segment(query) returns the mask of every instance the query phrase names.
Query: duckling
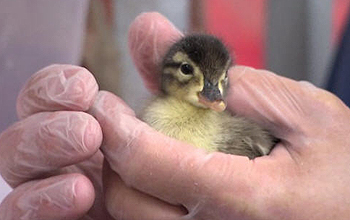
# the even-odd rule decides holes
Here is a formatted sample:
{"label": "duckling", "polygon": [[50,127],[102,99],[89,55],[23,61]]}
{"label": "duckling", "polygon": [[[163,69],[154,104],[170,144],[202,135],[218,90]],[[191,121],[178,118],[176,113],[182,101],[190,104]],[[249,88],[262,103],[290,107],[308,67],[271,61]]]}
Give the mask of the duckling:
{"label": "duckling", "polygon": [[252,159],[256,157],[268,154],[272,148],[275,142],[275,138],[258,125],[244,118],[232,115],[225,110],[226,104],[224,100],[228,84],[228,69],[232,66],[233,62],[228,51],[222,42],[214,36],[202,34],[193,34],[184,37],[177,42],[169,49],[162,62],[160,82],[161,93],[148,104],[141,115],[141,119],[160,132],[168,136],[207,150],[208,151],[217,151],[232,154],[246,156]]}

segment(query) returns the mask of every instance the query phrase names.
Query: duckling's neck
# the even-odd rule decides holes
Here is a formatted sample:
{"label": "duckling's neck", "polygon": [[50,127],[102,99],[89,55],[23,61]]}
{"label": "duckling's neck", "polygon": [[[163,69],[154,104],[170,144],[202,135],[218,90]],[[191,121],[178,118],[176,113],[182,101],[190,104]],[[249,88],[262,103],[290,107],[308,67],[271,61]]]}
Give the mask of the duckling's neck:
{"label": "duckling's neck", "polygon": [[182,100],[172,96],[162,96],[164,97],[159,97],[152,103],[153,107],[152,109],[157,111],[155,112],[164,120],[170,120],[174,121],[179,122],[183,125],[187,123],[205,123],[206,119],[211,117],[217,113],[211,110],[212,109],[198,107],[188,102],[189,101]]}
{"label": "duckling's neck", "polygon": [[166,96],[161,98],[160,97],[159,101],[163,102],[165,108],[171,112],[172,112],[172,115],[178,118],[192,118],[194,117],[198,119],[204,119],[201,117],[204,117],[210,115],[214,113],[215,114],[212,110],[208,108],[204,108],[197,106],[194,105],[187,101],[171,96]]}
{"label": "duckling's neck", "polygon": [[157,130],[171,137],[187,142],[196,146],[205,148],[211,151],[213,139],[218,129],[217,118],[218,120],[218,113],[214,111],[195,106],[188,102],[171,96],[157,97],[146,109],[142,119]]}

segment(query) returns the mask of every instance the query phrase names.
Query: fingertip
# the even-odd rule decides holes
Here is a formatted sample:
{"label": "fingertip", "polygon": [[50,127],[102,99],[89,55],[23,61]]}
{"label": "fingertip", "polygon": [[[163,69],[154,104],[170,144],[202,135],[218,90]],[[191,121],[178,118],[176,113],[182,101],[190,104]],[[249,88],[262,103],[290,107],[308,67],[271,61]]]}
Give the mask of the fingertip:
{"label": "fingertip", "polygon": [[144,81],[145,86],[152,92],[157,92],[158,88],[159,68],[162,59],[170,46],[180,38],[182,34],[169,20],[159,13],[155,12],[149,12],[138,15],[131,24],[129,29],[128,42],[129,49],[134,62],[140,74]]}
{"label": "fingertip", "polygon": [[100,125],[95,118],[85,112],[65,111],[58,111],[54,112],[48,112],[38,113],[16,123],[10,127],[1,135],[0,154],[0,168],[2,177],[13,187],[40,176],[46,176],[60,168],[81,162],[90,158],[97,152],[102,142],[102,133]]}
{"label": "fingertip", "polygon": [[92,74],[86,69],[80,66],[68,65],[54,64],[40,70],[31,77],[22,88],[17,98],[16,108],[19,118],[24,118],[32,114],[42,111],[67,110],[86,111],[92,104],[98,91],[98,86],[96,81]]}
{"label": "fingertip", "polygon": [[88,117],[88,120],[87,125],[85,129],[84,138],[84,143],[85,147],[90,154],[92,155],[98,150],[101,145],[103,137],[102,130],[99,123],[98,122],[93,116],[86,114],[86,117]]}
{"label": "fingertip", "polygon": [[94,203],[95,195],[94,187],[89,179],[81,174],[64,174],[66,175],[55,176],[44,179],[27,182],[14,189],[4,200],[0,205],[0,217],[3,217],[3,210],[6,210],[5,219],[78,219],[86,214],[90,209]]}
{"label": "fingertip", "polygon": [[141,31],[149,28],[150,24],[152,24],[156,22],[160,24],[164,24],[163,28],[167,28],[170,30],[168,31],[173,31],[173,33],[181,36],[182,34],[166,17],[158,12],[152,11],[154,12],[144,12],[137,16],[131,24],[130,26],[129,33],[134,33],[134,31]]}
{"label": "fingertip", "polygon": [[75,197],[74,205],[76,208],[76,213],[83,214],[84,214],[89,211],[93,204],[95,199],[95,191],[93,185],[89,179],[83,175],[77,175],[75,183],[73,187],[74,187]]}

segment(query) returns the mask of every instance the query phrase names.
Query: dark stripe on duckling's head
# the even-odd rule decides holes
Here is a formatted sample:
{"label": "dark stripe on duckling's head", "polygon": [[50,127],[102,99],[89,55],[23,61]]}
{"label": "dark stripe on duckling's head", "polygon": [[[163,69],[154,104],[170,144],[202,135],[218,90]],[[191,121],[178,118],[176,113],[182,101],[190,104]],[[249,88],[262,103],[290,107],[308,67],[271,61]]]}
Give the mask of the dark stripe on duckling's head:
{"label": "dark stripe on duckling's head", "polygon": [[177,52],[182,52],[188,56],[203,72],[204,76],[211,82],[215,83],[218,79],[222,73],[223,69],[226,68],[227,64],[230,66],[232,61],[229,52],[221,41],[215,37],[210,35],[196,34],[192,34],[194,35],[189,35],[183,38],[173,45],[166,56],[170,59],[164,60],[164,63],[168,63],[175,54]]}

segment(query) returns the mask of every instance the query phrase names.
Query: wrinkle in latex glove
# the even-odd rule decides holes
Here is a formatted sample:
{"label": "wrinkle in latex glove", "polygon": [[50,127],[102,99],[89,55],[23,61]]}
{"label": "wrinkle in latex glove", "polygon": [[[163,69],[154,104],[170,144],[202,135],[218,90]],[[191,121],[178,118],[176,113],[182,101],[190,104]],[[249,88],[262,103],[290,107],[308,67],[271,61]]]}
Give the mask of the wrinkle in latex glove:
{"label": "wrinkle in latex glove", "polygon": [[79,217],[81,211],[88,209],[93,204],[93,195],[94,195],[92,186],[85,177],[75,174],[73,175],[69,175],[53,177],[43,181],[35,181],[26,183],[15,189],[15,191],[8,195],[0,206],[0,220],[23,220],[46,219],[75,219]]}
{"label": "wrinkle in latex glove", "polygon": [[52,65],[41,70],[32,76],[21,91],[17,100],[17,111],[20,118],[24,118],[31,114],[45,110],[74,110],[87,111],[98,91],[98,87],[95,79],[85,68],[69,65]]}
{"label": "wrinkle in latex glove", "polygon": [[[10,185],[15,186],[21,182],[56,169],[63,166],[70,165],[73,161],[86,159],[93,153],[97,151],[98,144],[101,143],[101,139],[102,134],[98,135],[101,131],[97,122],[88,114],[76,112],[59,112],[51,113],[40,113],[29,117],[22,121],[18,122],[0,136],[0,166],[1,172],[4,178]],[[4,151],[9,151],[5,155]]]}

